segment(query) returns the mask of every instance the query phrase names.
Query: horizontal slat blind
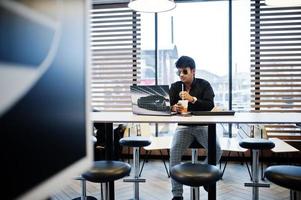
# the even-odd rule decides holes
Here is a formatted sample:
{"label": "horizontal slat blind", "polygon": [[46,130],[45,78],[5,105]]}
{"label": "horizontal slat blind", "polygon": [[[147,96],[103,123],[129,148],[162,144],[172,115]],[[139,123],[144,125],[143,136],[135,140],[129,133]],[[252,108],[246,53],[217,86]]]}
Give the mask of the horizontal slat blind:
{"label": "horizontal slat blind", "polygon": [[92,107],[102,111],[131,111],[131,100],[129,90],[130,86],[139,82],[140,78],[140,15],[127,8],[127,4],[109,5],[102,5],[98,4],[93,6],[91,13],[91,29],[92,69],[92,83],[91,87],[92,95]]}
{"label": "horizontal slat blind", "polygon": [[266,133],[268,136],[269,137],[276,137],[285,140],[300,140],[301,138],[301,128],[291,124],[286,124],[288,125],[266,125],[265,128]]}
{"label": "horizontal slat blind", "polygon": [[[251,78],[252,98],[251,103],[252,111],[257,112],[301,112],[301,7],[270,7],[265,5],[263,0],[251,0]],[[275,137],[286,140],[300,140],[301,136],[300,128],[290,124],[265,125],[265,130],[268,137]]]}
{"label": "horizontal slat blind", "polygon": [[263,0],[251,0],[251,66],[252,110],[256,112],[301,112],[301,7],[270,7],[265,5]]}

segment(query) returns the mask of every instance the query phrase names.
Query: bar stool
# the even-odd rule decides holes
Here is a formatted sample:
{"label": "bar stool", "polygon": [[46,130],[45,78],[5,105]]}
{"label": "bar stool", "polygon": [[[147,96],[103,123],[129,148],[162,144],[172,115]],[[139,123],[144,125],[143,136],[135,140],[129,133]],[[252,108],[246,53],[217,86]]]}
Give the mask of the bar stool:
{"label": "bar stool", "polygon": [[151,140],[147,137],[139,136],[129,136],[131,137],[127,137],[123,138],[119,141],[122,146],[133,147],[133,170],[134,174],[133,178],[129,179],[124,179],[124,182],[134,182],[134,198],[135,200],[139,200],[139,182],[145,182],[145,179],[143,178],[139,178],[140,166],[139,155],[140,147],[143,147],[147,146],[151,144]]}
{"label": "bar stool", "polygon": [[258,200],[259,198],[259,187],[269,187],[269,184],[261,183],[259,183],[258,171],[259,167],[259,154],[260,150],[265,150],[274,148],[275,144],[271,141],[266,139],[256,138],[248,138],[239,142],[239,144],[242,148],[246,148],[252,150],[252,183],[245,183],[246,188],[247,187],[252,187],[252,200]]}
{"label": "bar stool", "polygon": [[301,198],[301,168],[300,166],[280,165],[272,166],[268,167],[265,171],[265,177],[270,181],[280,186],[290,189],[290,200],[300,200]]}
{"label": "bar stool", "polygon": [[[101,184],[101,191],[104,185],[105,191],[103,197],[103,192],[101,192],[101,200],[114,200],[114,196],[110,196],[109,191],[108,183],[109,185],[109,183],[129,175],[129,174],[131,170],[131,166],[128,164],[123,162],[117,161],[110,161],[104,160],[106,161],[96,161],[95,160],[94,165],[91,169],[86,172],[82,174],[82,178],[88,181]],[[85,187],[82,188],[82,193],[86,195]],[[84,195],[82,199],[86,199]]]}
{"label": "bar stool", "polygon": [[[98,200],[95,197],[91,196],[87,196],[86,193],[86,180],[81,176],[80,176],[73,179],[78,180],[81,182],[81,196],[79,197],[74,198],[71,200]],[[92,136],[92,140],[95,146],[96,141],[97,143],[97,138],[94,136]],[[94,110],[93,112],[95,112]]]}
{"label": "bar stool", "polygon": [[[197,188],[197,190],[198,190],[200,186],[209,185],[216,182],[220,179],[222,174],[220,170],[215,166],[207,164],[195,164],[188,162],[190,163],[185,163],[176,165],[171,169],[170,173],[172,178],[178,182],[184,185],[186,185]],[[190,195],[190,199],[193,200],[199,200],[199,196]]]}

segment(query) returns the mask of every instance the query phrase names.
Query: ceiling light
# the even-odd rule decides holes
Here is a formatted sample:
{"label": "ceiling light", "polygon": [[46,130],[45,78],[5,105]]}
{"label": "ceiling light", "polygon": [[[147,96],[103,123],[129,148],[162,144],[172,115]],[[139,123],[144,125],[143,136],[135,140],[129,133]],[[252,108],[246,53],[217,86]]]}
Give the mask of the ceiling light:
{"label": "ceiling light", "polygon": [[171,10],[175,8],[176,6],[174,0],[130,0],[130,2],[128,5],[128,7],[136,11],[141,12],[148,12],[152,13],[163,12]]}

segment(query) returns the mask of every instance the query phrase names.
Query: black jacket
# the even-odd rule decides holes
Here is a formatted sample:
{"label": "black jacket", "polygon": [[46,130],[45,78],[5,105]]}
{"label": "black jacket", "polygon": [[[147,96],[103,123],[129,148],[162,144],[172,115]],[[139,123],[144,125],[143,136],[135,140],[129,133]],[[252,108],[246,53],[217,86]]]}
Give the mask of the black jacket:
{"label": "black jacket", "polygon": [[[188,111],[210,111],[214,106],[214,96],[215,96],[212,88],[209,82],[203,79],[195,78],[192,83],[191,88],[189,94],[197,98],[197,100],[194,104],[190,103],[188,105]],[[180,99],[179,94],[181,92],[182,86],[183,83],[180,81],[176,81],[178,82],[173,83],[170,88],[170,100],[171,106],[172,106],[177,103]]]}

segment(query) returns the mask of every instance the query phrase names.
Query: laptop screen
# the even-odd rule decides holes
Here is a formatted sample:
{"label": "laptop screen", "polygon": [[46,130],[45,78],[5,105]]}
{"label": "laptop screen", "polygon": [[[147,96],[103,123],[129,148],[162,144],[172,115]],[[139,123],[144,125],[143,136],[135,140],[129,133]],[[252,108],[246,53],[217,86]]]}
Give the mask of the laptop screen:
{"label": "laptop screen", "polygon": [[132,106],[132,111],[134,114],[147,115],[171,115],[170,101],[169,94],[169,86],[167,85],[153,85],[151,86],[131,86],[130,88],[131,92]]}

